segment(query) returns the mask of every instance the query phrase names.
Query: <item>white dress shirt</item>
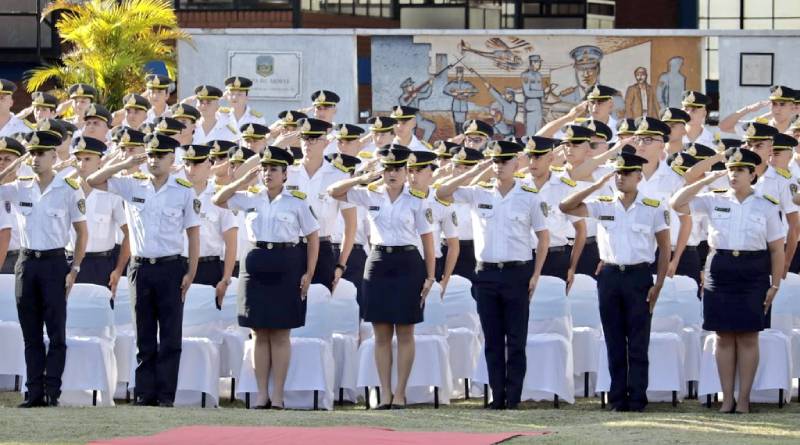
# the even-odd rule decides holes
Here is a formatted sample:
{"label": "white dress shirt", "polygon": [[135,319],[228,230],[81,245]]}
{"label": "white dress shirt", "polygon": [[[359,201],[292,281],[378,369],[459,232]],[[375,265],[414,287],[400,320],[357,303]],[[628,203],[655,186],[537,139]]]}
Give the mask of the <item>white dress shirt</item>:
{"label": "white dress shirt", "polygon": [[7,122],[0,129],[0,137],[11,136],[16,133],[28,133],[33,130],[21,119],[12,114]]}
{"label": "white dress shirt", "polygon": [[350,178],[350,174],[341,170],[328,161],[324,160],[321,167],[310,177],[304,165],[289,166],[287,170],[287,180],[284,187],[288,190],[298,190],[306,194],[308,203],[319,221],[320,229],[319,237],[330,237],[336,230],[337,217],[341,210],[352,208],[355,205],[333,199],[327,192],[328,186],[341,180]]}
{"label": "white dress shirt", "polygon": [[532,260],[533,242],[532,232],[538,232],[547,229],[546,220],[541,200],[536,192],[516,180],[513,188],[503,197],[493,184],[484,184],[459,188],[453,195],[454,202],[470,203],[472,211],[471,220],[473,230],[476,261],[489,262],[528,261]]}
{"label": "white dress shirt", "polygon": [[306,199],[296,197],[289,191],[285,189],[270,202],[266,188],[255,186],[245,191],[237,191],[227,204],[230,209],[244,213],[245,224],[249,241],[253,243],[258,241],[275,242],[298,242],[300,236],[307,236],[314,232],[319,230],[319,225]]}
{"label": "white dress shirt", "polygon": [[367,208],[370,227],[370,240],[373,245],[394,246],[417,245],[417,241],[422,234],[432,233],[433,212],[430,208],[426,199],[412,195],[410,190],[405,185],[399,196],[392,202],[384,184],[376,187],[357,187],[349,190],[346,198],[348,202]]}
{"label": "white dress shirt", "polygon": [[685,144],[695,143],[699,144],[704,145],[710,148],[714,148],[716,144],[715,139],[713,133],[709,131],[707,127],[703,126],[701,132],[693,142],[689,139],[688,135],[684,135],[682,139],[682,143]]}
{"label": "white dress shirt", "polygon": [[[435,198],[435,190],[431,189],[428,193],[427,201],[433,215],[433,221],[432,228],[435,258],[440,258],[442,255],[442,241],[451,238],[457,238],[458,234],[458,224],[462,221],[459,221],[454,209],[455,206],[451,203],[444,202]],[[421,254],[424,252],[421,238],[415,243]],[[468,220],[463,221],[468,224]]]}
{"label": "white dress shirt", "polygon": [[665,203],[648,199],[640,191],[634,202],[625,210],[618,197],[603,197],[585,202],[589,217],[599,220],[597,240],[600,259],[605,263],[621,265],[631,265],[654,262],[657,244],[655,234],[664,230],[669,230],[669,212],[666,208]]}
{"label": "white dress shirt", "polygon": [[[223,236],[227,231],[238,226],[236,219],[231,210],[222,208],[213,204],[211,200],[216,191],[216,187],[213,181],[208,181],[206,188],[195,197],[201,202],[200,217],[200,244],[199,257],[216,256],[223,257],[225,252],[225,244]],[[185,237],[186,241],[184,248],[184,256],[188,256],[188,238]]]}
{"label": "white dress shirt", "polygon": [[[549,178],[538,190],[538,195],[542,203],[550,238],[550,247],[556,247],[568,245],[568,238],[574,238],[575,232],[573,224],[583,218],[564,214],[559,209],[560,202],[577,190],[577,183],[563,176],[559,176],[551,173]],[[532,178],[529,174],[522,182],[530,187],[536,188]],[[535,232],[532,236],[536,239]]]}
{"label": "white dress shirt", "polygon": [[192,188],[179,183],[176,177],[170,176],[160,190],[156,190],[148,175],[132,175],[130,176],[115,176],[108,179],[108,191],[119,195],[126,203],[125,208],[130,240],[131,255],[149,258],[155,258],[182,254],[186,229],[199,226],[201,205]]}
{"label": "white dress shirt", "polygon": [[797,185],[796,180],[792,177],[790,172],[784,171],[780,174],[773,166],[768,166],[765,172],[753,187],[754,191],[760,195],[767,195],[775,199],[779,202],[779,207],[782,213],[781,218],[781,222],[785,234],[788,230],[788,222],[785,215],[797,212],[800,209],[793,203],[793,196],[797,189]]}
{"label": "white dress shirt", "polygon": [[19,229],[20,247],[25,249],[40,250],[48,250],[60,248],[65,248],[69,241],[72,224],[76,222],[85,221],[85,198],[83,192],[78,188],[74,188],[64,179],[55,178],[42,192],[34,177],[20,177],[16,181],[0,186],[0,199],[10,202],[12,211],[16,216],[17,224]]}
{"label": "white dress shirt", "polygon": [[266,126],[266,123],[262,113],[255,111],[248,104],[241,118],[237,120],[234,114],[234,109],[231,107],[227,107],[218,111],[216,115],[218,120],[228,121],[237,131],[244,125],[251,123],[258,124]]}
{"label": "white dress shirt", "polygon": [[[85,252],[106,252],[113,249],[117,240],[117,232],[121,226],[126,224],[124,209],[121,197],[99,189],[92,189],[86,198],[86,217],[88,232],[88,238]],[[66,249],[73,252],[76,239],[76,234],[73,228],[70,232],[70,242]]]}
{"label": "white dress shirt", "polygon": [[212,140],[225,140],[233,142],[236,142],[240,137],[238,130],[231,123],[226,120],[221,119],[217,119],[213,128],[206,134],[203,128],[203,117],[196,122],[193,137],[192,144],[205,144]]}
{"label": "white dress shirt", "polygon": [[740,203],[732,189],[721,193],[710,192],[697,195],[690,203],[690,208],[692,213],[708,216],[709,226],[709,235],[708,242],[710,247],[718,249],[754,251],[766,250],[768,243],[784,237],[786,233],[779,217],[779,206],[760,195],[753,193]]}

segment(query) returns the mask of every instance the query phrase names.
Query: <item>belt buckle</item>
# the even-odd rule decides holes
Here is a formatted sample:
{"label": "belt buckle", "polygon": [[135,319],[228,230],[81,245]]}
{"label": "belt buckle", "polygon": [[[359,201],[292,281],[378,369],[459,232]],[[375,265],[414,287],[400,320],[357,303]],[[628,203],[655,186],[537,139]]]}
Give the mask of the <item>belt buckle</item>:
{"label": "belt buckle", "polygon": [[267,242],[267,249],[273,249],[274,246],[273,243],[269,242],[268,244]]}
{"label": "belt buckle", "polygon": [[502,262],[501,262],[497,263],[498,270],[499,269],[503,269],[504,267],[504,263]]}
{"label": "belt buckle", "polygon": [[150,258],[149,260],[149,264],[153,265],[156,264],[156,258]]}
{"label": "belt buckle", "polygon": [[34,254],[35,257],[37,258],[41,258],[42,253],[39,251],[35,251]]}
{"label": "belt buckle", "polygon": [[392,253],[393,251],[393,247],[391,246],[387,246],[386,248],[386,252],[388,253]]}
{"label": "belt buckle", "polygon": [[740,255],[740,251],[738,250],[734,250],[733,249],[732,254],[735,257],[739,257]]}
{"label": "belt buckle", "polygon": [[619,265],[619,270],[623,272],[626,270],[626,265]]}

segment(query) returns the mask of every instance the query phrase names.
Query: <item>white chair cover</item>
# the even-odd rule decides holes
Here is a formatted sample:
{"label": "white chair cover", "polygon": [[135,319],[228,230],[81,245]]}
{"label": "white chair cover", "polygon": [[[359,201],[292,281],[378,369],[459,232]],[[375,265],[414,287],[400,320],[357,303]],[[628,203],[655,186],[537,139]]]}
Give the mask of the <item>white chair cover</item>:
{"label": "white chair cover", "polygon": [[360,323],[359,314],[359,308],[356,298],[357,292],[355,286],[349,280],[341,279],[334,291],[331,303],[331,318],[333,333],[333,352],[335,367],[334,390],[343,389],[342,399],[352,402],[356,402],[359,394],[357,389],[359,328]]}
{"label": "white chair cover", "polygon": [[[604,342],[600,317],[597,286],[595,279],[585,274],[576,274],[569,295],[570,310],[573,324],[572,333],[573,361],[573,371],[575,375],[575,382],[576,396],[582,396],[586,395],[584,388],[589,388],[595,386],[592,382],[596,377],[600,348],[600,344]],[[591,391],[588,396],[592,395]]]}
{"label": "white chair cover", "polygon": [[19,322],[16,306],[15,287],[15,276],[11,274],[0,274],[0,321]]}
{"label": "white chair cover", "polygon": [[0,357],[4,358],[0,362],[0,390],[14,389],[15,376],[19,376],[22,381],[25,375],[24,343],[21,329],[18,322],[18,316],[16,306],[14,274],[0,274]]}
{"label": "white chair cover", "polygon": [[115,296],[114,317],[115,321],[116,337],[114,345],[114,353],[117,363],[117,387],[114,398],[125,398],[130,376],[135,368],[136,340],[136,336],[133,324],[133,310],[130,295],[129,282],[127,276],[122,276],[118,283]]}
{"label": "white chair cover", "polygon": [[789,273],[785,279],[781,282],[780,289],[773,302],[771,324],[772,328],[780,331],[790,339],[791,346],[792,368],[792,378],[800,378],[800,328],[800,297],[800,275],[793,273]]}
{"label": "white chair cover", "polygon": [[[702,303],[697,297],[697,283],[692,279],[686,276],[677,275],[666,279],[654,311],[652,332],[675,332],[680,336],[684,349],[684,378],[688,381],[695,381],[699,380],[702,340]],[[669,326],[665,326],[664,323],[673,323]]]}
{"label": "white chair cover", "polygon": [[114,406],[113,398],[117,380],[117,368],[114,353],[115,330],[114,325],[114,316],[109,302],[111,294],[107,288],[91,284],[77,284],[72,287],[67,303],[67,349],[65,367],[62,377],[62,394],[59,401],[64,405],[92,405],[92,391],[97,391],[97,404],[104,406]]}
{"label": "white chair cover", "polygon": [[443,300],[448,331],[447,339],[450,353],[450,365],[454,380],[452,398],[465,397],[464,380],[472,377],[482,346],[482,332],[476,303],[471,293],[471,282],[465,278],[454,274],[450,279]]}

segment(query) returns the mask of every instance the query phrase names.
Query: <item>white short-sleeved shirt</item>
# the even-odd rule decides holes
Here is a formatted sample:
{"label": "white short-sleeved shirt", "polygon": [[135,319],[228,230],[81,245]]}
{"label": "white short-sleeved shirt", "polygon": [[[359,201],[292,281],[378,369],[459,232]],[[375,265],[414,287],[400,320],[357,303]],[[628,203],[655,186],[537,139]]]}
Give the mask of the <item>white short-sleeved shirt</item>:
{"label": "white short-sleeved shirt", "polygon": [[197,121],[194,130],[192,144],[205,144],[210,141],[215,140],[226,140],[232,142],[236,142],[240,136],[237,128],[234,127],[232,123],[224,119],[217,119],[213,128],[206,134],[203,128],[203,120],[202,118]]}
{"label": "white short-sleeved shirt", "polygon": [[[12,233],[16,230],[15,218],[12,212],[11,208],[11,204],[9,201],[5,201],[3,206],[0,210],[0,230],[7,229],[11,229]],[[15,250],[19,248],[18,243],[15,249],[11,247],[10,242],[9,244],[8,250]]]}
{"label": "white short-sleeved shirt", "polygon": [[691,141],[688,136],[689,135],[684,135],[682,139],[683,144],[695,143],[703,145],[712,148],[716,146],[714,135],[707,127],[703,126],[701,132],[695,140]]}
{"label": "white short-sleeved shirt", "polygon": [[598,220],[598,233],[597,237],[599,256],[604,263],[623,265],[631,265],[654,262],[657,244],[655,234],[669,228],[669,211],[665,208],[665,203],[645,198],[640,191],[633,203],[625,210],[618,197],[603,197],[585,203],[590,217]]}
{"label": "white short-sleeved shirt", "polygon": [[320,237],[331,236],[336,230],[337,217],[340,211],[354,207],[354,205],[334,199],[327,192],[328,186],[341,180],[350,178],[350,174],[341,170],[328,161],[323,161],[322,165],[310,178],[304,165],[290,166],[287,170],[287,180],[284,187],[288,190],[297,190],[306,194],[308,203],[319,220],[320,230]]}
{"label": "white short-sleeved shirt", "polygon": [[[458,234],[458,225],[460,222],[455,212],[453,204],[436,199],[434,190],[429,190],[427,199],[433,215],[433,221],[432,228],[435,258],[440,258],[442,255],[442,241],[451,238],[457,238]],[[425,252],[420,238],[416,244],[420,253]],[[464,223],[470,223],[466,219]]]}
{"label": "white short-sleeved shirt", "polygon": [[155,258],[182,254],[184,245],[185,230],[200,225],[200,217],[201,205],[189,183],[174,176],[170,176],[162,187],[156,191],[149,176],[141,174],[127,176],[116,176],[108,179],[108,191],[119,195],[125,202],[126,218],[128,225],[131,255],[149,258]]}
{"label": "white short-sleeved shirt", "polygon": [[[612,168],[604,165],[593,172],[593,180],[589,181],[576,181],[576,187],[573,191],[580,191],[590,187],[596,180],[604,176]],[[613,195],[615,192],[613,181],[610,180],[598,190],[590,194],[589,198],[596,198],[602,196]],[[587,237],[595,237],[597,234],[597,221],[591,219],[586,220],[587,232]],[[567,171],[562,171],[564,172],[553,173],[554,175],[563,176],[569,179],[569,175]]]}
{"label": "white short-sleeved shirt", "polygon": [[[423,143],[413,134],[409,143],[406,147],[413,151],[431,151],[431,149]],[[392,143],[397,144],[402,144],[397,136],[395,137]]]}
{"label": "white short-sleeved shirt", "polygon": [[768,166],[765,172],[753,187],[754,191],[760,195],[767,195],[775,199],[779,202],[779,207],[782,213],[781,220],[785,234],[788,230],[788,223],[785,216],[800,210],[793,200],[794,191],[798,188],[796,180],[792,177],[790,172],[784,171],[780,172],[771,166]]}
{"label": "white short-sleeved shirt", "polygon": [[[93,189],[86,198],[86,217],[88,233],[86,252],[106,252],[114,248],[117,240],[117,232],[121,226],[126,224],[124,209],[121,197],[102,190]],[[74,251],[76,234],[73,228],[70,232],[70,242],[66,250]]]}
{"label": "white short-sleeved shirt", "polygon": [[9,136],[18,133],[28,133],[33,130],[22,120],[14,115],[11,115],[7,123],[0,128],[0,137]]}
{"label": "white short-sleeved shirt", "polygon": [[227,205],[230,209],[244,214],[244,220],[248,239],[252,244],[258,241],[273,242],[298,242],[300,236],[307,236],[312,233],[319,230],[319,225],[306,199],[297,197],[285,189],[270,202],[266,188],[254,186],[246,191],[238,191],[228,200]]}
{"label": "white short-sleeved shirt", "polygon": [[366,208],[370,225],[370,240],[373,245],[395,246],[416,245],[420,235],[432,233],[433,212],[430,208],[427,199],[415,196],[405,185],[399,196],[392,202],[384,184],[376,187],[359,187],[349,190],[346,197],[347,201]]}
{"label": "white short-sleeved shirt", "polygon": [[[214,256],[218,256],[223,257],[225,252],[225,244],[223,236],[225,232],[238,226],[236,219],[231,210],[217,206],[212,203],[212,198],[215,193],[216,186],[212,181],[208,181],[207,186],[197,197],[201,204],[200,213],[200,244],[199,257]],[[184,246],[184,256],[188,256],[188,238],[185,238],[186,242]]]}
{"label": "white short-sleeved shirt", "polygon": [[453,203],[452,206],[456,214],[457,219],[459,223],[457,227],[458,235],[459,240],[474,240],[471,212],[472,212],[470,204],[462,203]]}
{"label": "white short-sleeved shirt", "polygon": [[251,123],[258,124],[266,126],[266,123],[262,113],[256,111],[247,105],[243,114],[239,120],[236,119],[233,108],[219,109],[216,115],[218,120],[228,121],[237,131],[242,126]]}
{"label": "white short-sleeved shirt", "polygon": [[710,247],[718,249],[753,251],[765,250],[768,243],[784,237],[786,233],[779,218],[779,206],[760,195],[753,193],[740,203],[731,189],[724,192],[715,192],[699,194],[690,202],[691,213],[708,216],[709,225],[709,235],[708,242]]}
{"label": "white short-sleeved shirt", "polygon": [[[568,238],[574,238],[575,234],[573,223],[582,219],[582,218],[564,214],[559,209],[559,203],[568,196],[576,191],[577,183],[563,176],[551,174],[549,179],[538,190],[539,197],[542,202],[545,215],[550,238],[550,247],[564,246],[568,244]],[[528,176],[522,181],[527,185],[533,188],[537,188],[534,183],[532,177]],[[537,237],[534,232],[534,239]]]}
{"label": "white short-sleeved shirt", "polygon": [[475,256],[477,261],[488,262],[528,261],[532,259],[533,243],[533,233],[547,229],[546,220],[541,200],[535,190],[524,185],[519,181],[515,181],[514,187],[503,197],[494,185],[483,183],[479,185],[459,188],[453,195],[454,201],[470,204],[472,210],[471,219],[474,237]]}
{"label": "white short-sleeved shirt", "polygon": [[[369,250],[369,232],[370,228],[367,211],[364,207],[356,206],[357,223],[354,244],[360,244]],[[344,229],[344,219],[340,213],[337,217],[337,223],[336,228],[331,235],[331,239],[332,243],[341,244],[343,241]]]}
{"label": "white short-sleeved shirt", "polygon": [[0,186],[0,199],[10,202],[12,211],[16,216],[19,233],[21,248],[36,250],[48,250],[66,247],[69,241],[71,227],[74,222],[85,221],[85,196],[74,181],[74,187],[64,179],[55,178],[42,193],[34,177],[20,177],[16,181]]}

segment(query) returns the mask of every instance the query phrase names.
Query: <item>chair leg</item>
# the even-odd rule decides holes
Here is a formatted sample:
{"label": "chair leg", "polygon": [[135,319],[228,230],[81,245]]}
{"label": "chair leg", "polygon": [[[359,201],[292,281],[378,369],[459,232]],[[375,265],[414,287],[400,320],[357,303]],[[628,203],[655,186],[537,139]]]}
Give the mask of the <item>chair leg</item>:
{"label": "chair leg", "polygon": [[382,405],[381,404],[381,394],[380,387],[376,387],[376,397],[378,406]]}
{"label": "chair leg", "polygon": [[127,387],[127,383],[126,385],[126,392],[125,401],[128,403],[132,402],[131,401],[131,395],[130,391]]}
{"label": "chair leg", "polygon": [[688,381],[688,393],[687,397],[688,399],[692,399],[693,397],[693,381]]}
{"label": "chair leg", "polygon": [[606,394],[603,390],[603,392],[600,392],[601,408],[601,409],[605,409],[606,405]]}
{"label": "chair leg", "polygon": [[784,391],[783,389],[779,389],[779,400],[778,404],[779,408],[783,408],[784,404]]}
{"label": "chair leg", "polygon": [[343,404],[344,388],[339,388],[339,397],[338,395],[339,406],[343,406]]}
{"label": "chair leg", "polygon": [[559,409],[560,405],[559,402],[559,398],[557,394],[555,395],[554,396],[554,407],[555,409]]}
{"label": "chair leg", "polygon": [[318,390],[314,390],[313,411],[314,409],[314,411],[318,410],[318,406],[319,398]]}
{"label": "chair leg", "polygon": [[370,409],[370,400],[369,387],[365,387],[364,392],[365,390],[365,409],[368,410]]}
{"label": "chair leg", "polygon": [[673,407],[677,407],[677,391],[672,391],[672,405]]}
{"label": "chair leg", "polygon": [[21,379],[19,375],[15,375],[15,379],[14,390],[16,392],[20,391]]}
{"label": "chair leg", "polygon": [[207,393],[203,392],[201,394],[201,407],[204,408],[206,407],[206,394]]}
{"label": "chair leg", "polygon": [[434,408],[437,409],[439,408],[439,387],[437,386],[435,387],[434,388]]}
{"label": "chair leg", "polygon": [[230,401],[231,403],[235,402],[235,397],[236,391],[235,393],[236,384],[236,380],[235,378],[231,378],[231,390]]}
{"label": "chair leg", "polygon": [[250,409],[250,394],[251,393],[247,392],[245,394],[245,403],[246,409]]}
{"label": "chair leg", "polygon": [[464,381],[465,396],[465,400],[469,400],[470,398],[470,383],[468,378],[465,378]]}
{"label": "chair leg", "polygon": [[589,372],[585,372],[584,375],[584,397],[587,398],[589,397]]}
{"label": "chair leg", "polygon": [[489,393],[488,395],[489,388],[488,384],[484,384],[484,408],[488,407],[489,403]]}
{"label": "chair leg", "polygon": [[97,390],[93,390],[92,393],[92,404],[93,406],[97,406]]}
{"label": "chair leg", "polygon": [[707,408],[711,408],[712,400],[712,395],[710,394],[709,393],[706,397],[706,404],[705,404]]}
{"label": "chair leg", "polygon": [[714,402],[717,403],[719,402],[719,395],[720,394],[716,393],[714,395]]}

